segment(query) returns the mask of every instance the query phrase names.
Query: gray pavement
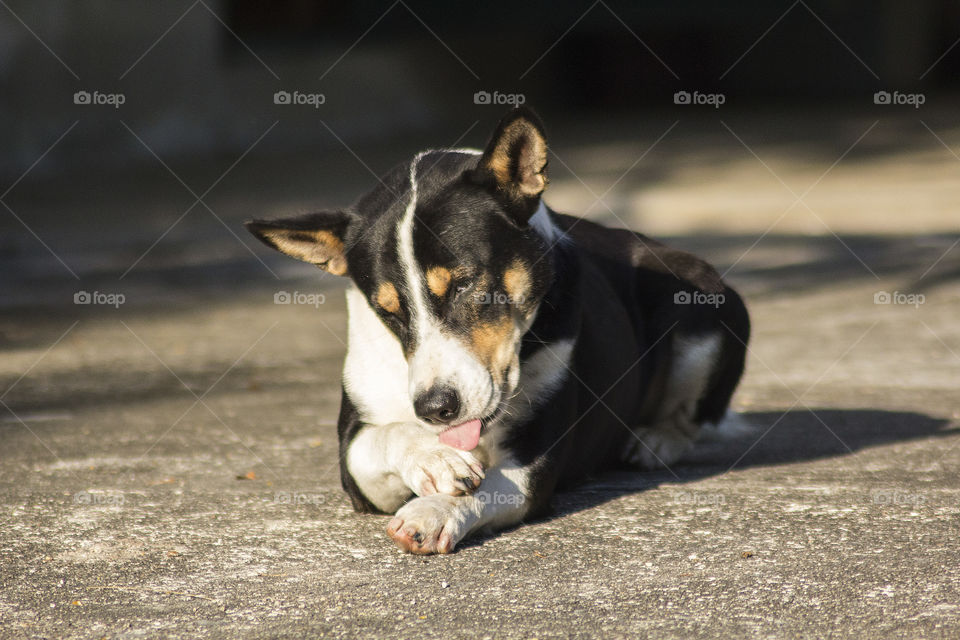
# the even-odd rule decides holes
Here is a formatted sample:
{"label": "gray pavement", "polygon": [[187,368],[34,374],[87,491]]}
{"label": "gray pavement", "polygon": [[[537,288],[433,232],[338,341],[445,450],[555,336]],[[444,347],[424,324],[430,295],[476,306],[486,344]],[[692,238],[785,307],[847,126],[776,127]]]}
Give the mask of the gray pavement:
{"label": "gray pavement", "polygon": [[[960,248],[955,247],[958,160],[914,120],[881,120],[852,152],[848,149],[875,119],[860,114],[831,120],[803,115],[748,119],[725,118],[749,149],[716,122],[685,121],[605,197],[609,209],[594,202],[670,125],[672,118],[612,127],[594,122],[555,126],[555,174],[548,201],[557,208],[650,231],[711,258],[746,295],[755,328],[747,374],[734,403],[757,431],[733,442],[706,442],[667,473],[611,473],[557,499],[555,516],[487,539],[469,541],[451,556],[418,558],[398,552],[384,533],[388,517],[355,515],[339,488],[335,426],[346,325],[341,282],[233,237],[246,217],[346,203],[374,179],[349,154],[280,158],[250,154],[206,200],[219,219],[197,207],[150,249],[193,200],[162,167],[142,167],[108,179],[77,175],[56,182],[26,179],[5,199],[37,236],[9,217],[0,222],[0,402],[0,637],[107,638],[197,637],[544,638],[549,637],[954,638],[960,635],[960,325]],[[171,167],[202,192],[234,158]],[[378,172],[415,149],[397,143],[387,148],[356,150]],[[926,121],[947,145],[960,149],[960,134],[932,115]],[[102,304],[73,305],[79,291],[98,294]],[[280,291],[301,294],[294,305],[273,303]]]}

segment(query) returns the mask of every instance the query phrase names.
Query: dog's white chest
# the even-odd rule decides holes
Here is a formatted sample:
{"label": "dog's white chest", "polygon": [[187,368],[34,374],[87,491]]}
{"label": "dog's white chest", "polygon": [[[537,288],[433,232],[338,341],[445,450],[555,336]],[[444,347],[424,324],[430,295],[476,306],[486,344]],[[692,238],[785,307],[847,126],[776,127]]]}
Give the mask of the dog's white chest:
{"label": "dog's white chest", "polygon": [[370,306],[362,292],[353,285],[346,293],[348,316],[348,346],[343,375],[345,387],[363,422],[370,424],[387,424],[392,422],[417,421],[408,390],[408,366],[399,341],[385,326]]}

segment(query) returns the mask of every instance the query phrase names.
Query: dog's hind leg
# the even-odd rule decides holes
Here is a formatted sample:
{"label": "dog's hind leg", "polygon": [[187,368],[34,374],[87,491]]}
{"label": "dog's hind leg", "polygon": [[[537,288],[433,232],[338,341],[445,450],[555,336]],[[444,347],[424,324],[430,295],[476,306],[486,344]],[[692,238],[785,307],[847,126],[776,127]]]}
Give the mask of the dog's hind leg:
{"label": "dog's hind leg", "polygon": [[634,431],[635,439],[625,453],[625,461],[645,469],[664,468],[674,463],[690,450],[701,432],[702,420],[698,414],[698,408],[718,365],[722,342],[721,336],[715,333],[696,335],[675,334],[672,338],[672,351],[667,379],[654,421]]}

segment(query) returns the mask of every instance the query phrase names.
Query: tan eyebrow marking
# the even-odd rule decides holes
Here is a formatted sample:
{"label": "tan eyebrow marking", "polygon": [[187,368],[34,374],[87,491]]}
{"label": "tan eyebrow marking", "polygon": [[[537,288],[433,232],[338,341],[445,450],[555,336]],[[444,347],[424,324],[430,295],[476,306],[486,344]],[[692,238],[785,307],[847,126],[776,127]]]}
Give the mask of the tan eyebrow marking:
{"label": "tan eyebrow marking", "polygon": [[441,298],[445,296],[448,290],[452,277],[451,272],[444,267],[434,266],[429,269],[426,273],[426,278],[428,287],[433,294]]}
{"label": "tan eyebrow marking", "polygon": [[400,308],[398,293],[394,285],[389,282],[384,282],[379,287],[375,297],[377,304],[389,313],[397,313]]}
{"label": "tan eyebrow marking", "polygon": [[503,277],[504,288],[509,296],[518,301],[522,301],[525,296],[529,292],[531,281],[530,273],[525,266],[520,260],[515,260],[508,269],[504,272]]}

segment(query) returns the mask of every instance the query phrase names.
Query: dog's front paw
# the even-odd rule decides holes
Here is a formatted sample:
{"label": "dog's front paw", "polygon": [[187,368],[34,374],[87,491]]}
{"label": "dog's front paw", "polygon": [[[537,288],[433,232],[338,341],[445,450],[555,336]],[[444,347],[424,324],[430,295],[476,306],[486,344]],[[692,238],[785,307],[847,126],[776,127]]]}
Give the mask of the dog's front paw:
{"label": "dog's front paw", "polygon": [[446,495],[432,495],[413,499],[400,509],[387,526],[387,533],[403,551],[416,554],[450,553],[466,533],[464,518],[458,511],[457,504],[459,499]]}
{"label": "dog's front paw", "polygon": [[403,476],[407,486],[419,496],[426,496],[434,494],[444,494],[452,496],[471,494],[479,487],[484,477],[483,465],[469,452],[456,449],[443,444],[438,444],[414,451],[407,457],[405,470]]}

